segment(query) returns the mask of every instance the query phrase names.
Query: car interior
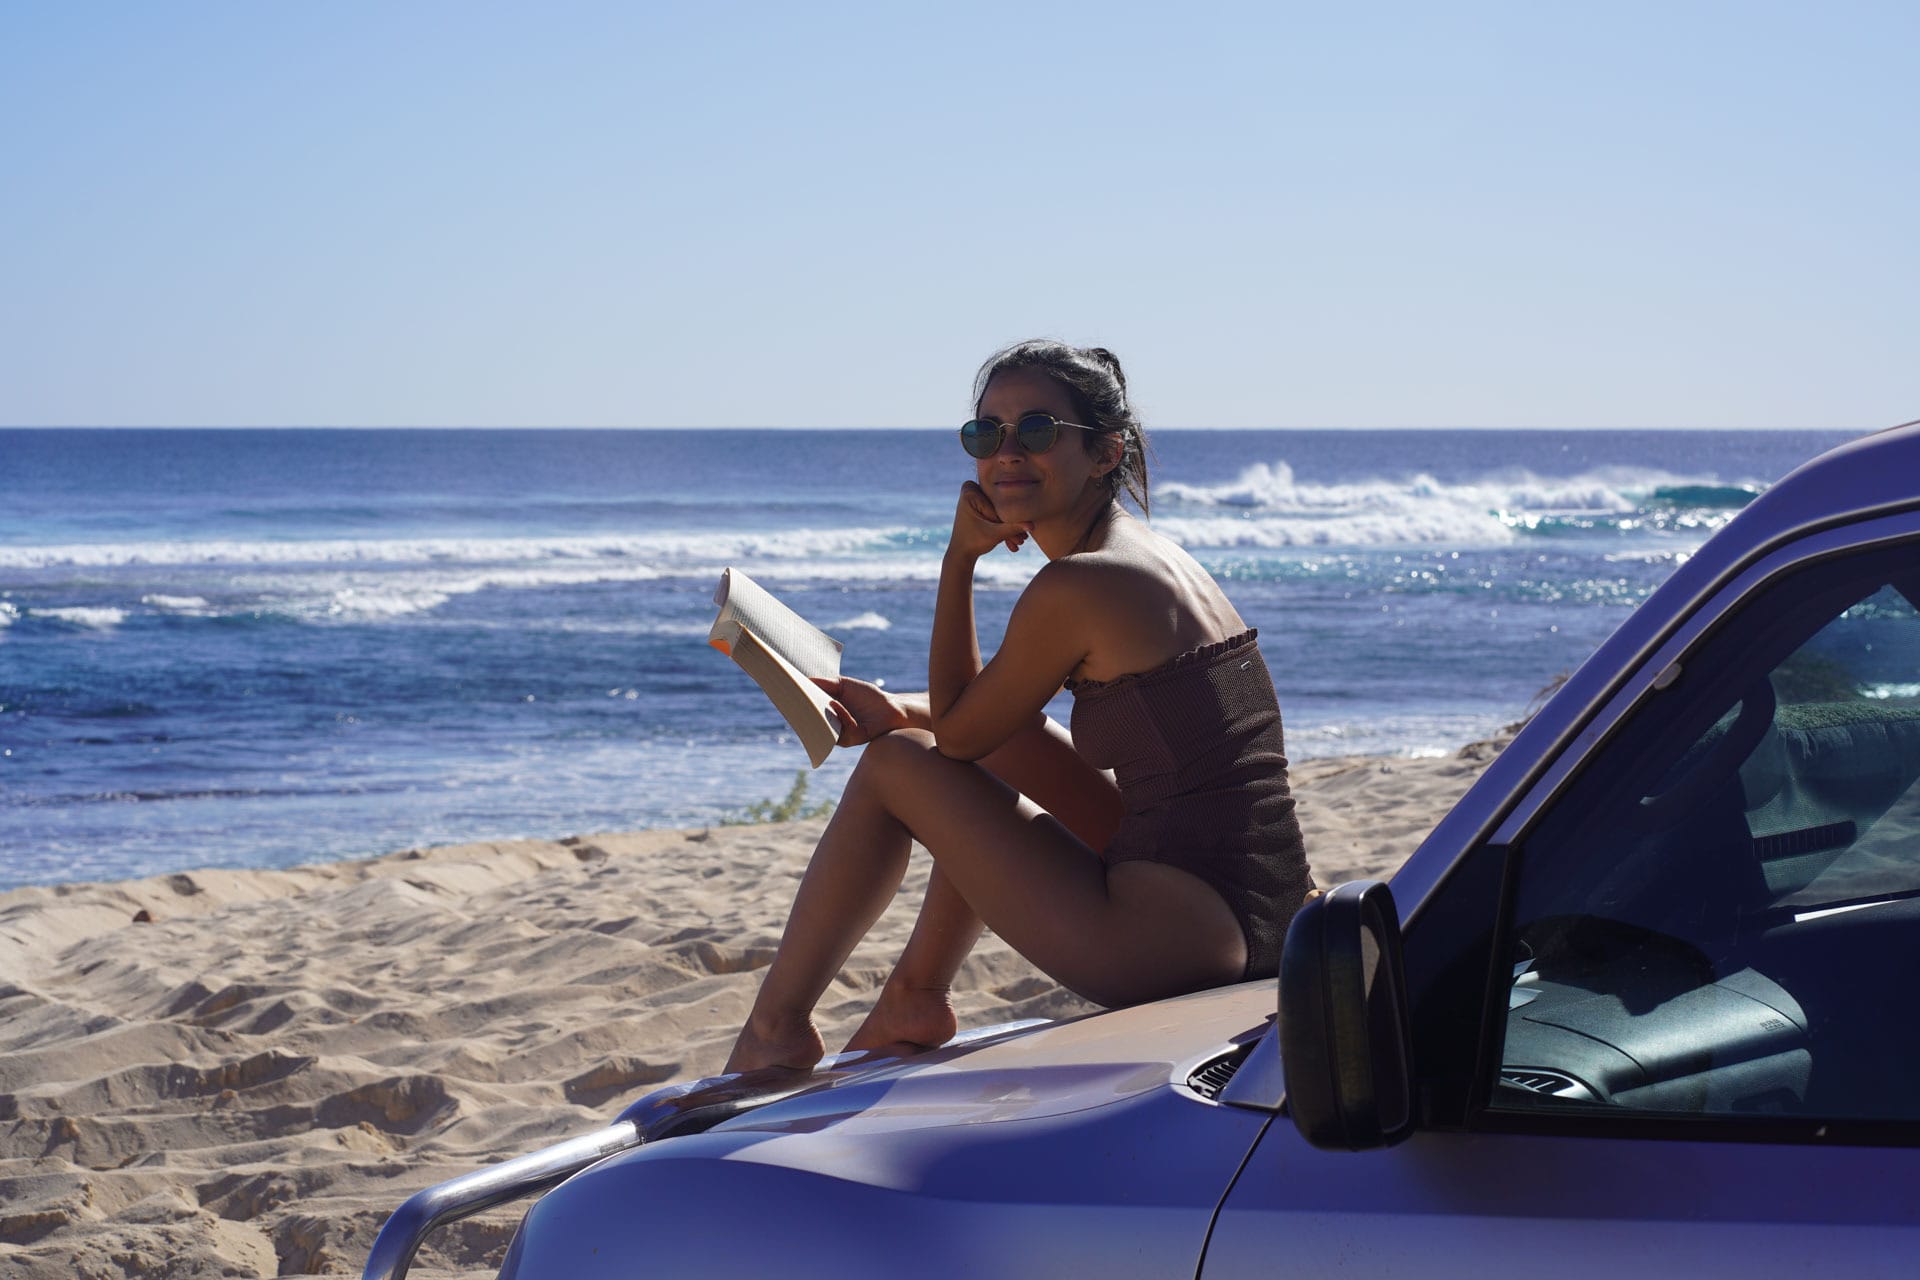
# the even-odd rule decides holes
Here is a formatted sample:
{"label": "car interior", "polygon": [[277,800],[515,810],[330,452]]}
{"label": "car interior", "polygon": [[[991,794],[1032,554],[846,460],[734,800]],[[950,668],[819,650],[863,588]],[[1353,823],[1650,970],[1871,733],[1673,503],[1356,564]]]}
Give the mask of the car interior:
{"label": "car interior", "polygon": [[1892,1119],[1920,1119],[1920,1095],[1907,1081],[1920,1041],[1907,984],[1920,974],[1920,584],[1911,546],[1819,563],[1778,580],[1731,614],[1683,659],[1678,677],[1639,706],[1521,842],[1508,950],[1513,974],[1494,1106],[1504,1110],[1603,1106],[1656,1113]]}

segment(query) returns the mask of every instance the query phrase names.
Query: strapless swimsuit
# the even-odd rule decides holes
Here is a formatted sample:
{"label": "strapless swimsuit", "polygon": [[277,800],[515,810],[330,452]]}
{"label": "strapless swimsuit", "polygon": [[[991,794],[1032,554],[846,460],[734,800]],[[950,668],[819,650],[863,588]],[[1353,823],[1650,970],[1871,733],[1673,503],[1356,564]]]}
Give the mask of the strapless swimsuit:
{"label": "strapless swimsuit", "polygon": [[1109,864],[1144,858],[1190,872],[1214,888],[1231,908],[1246,938],[1248,979],[1277,974],[1281,943],[1289,922],[1313,884],[1288,782],[1281,718],[1272,682],[1257,645],[1257,631],[1188,651],[1149,671],[1106,681],[1069,681],[1075,702],[1070,727],[1076,748],[1092,765],[1113,770],[1126,808],[1121,827],[1102,855]]}

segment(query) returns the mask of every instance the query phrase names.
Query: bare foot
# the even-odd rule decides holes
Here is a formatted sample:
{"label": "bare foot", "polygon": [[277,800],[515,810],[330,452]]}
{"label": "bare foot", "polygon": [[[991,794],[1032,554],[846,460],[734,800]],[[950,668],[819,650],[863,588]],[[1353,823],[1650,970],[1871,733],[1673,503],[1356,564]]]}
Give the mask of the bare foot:
{"label": "bare foot", "polygon": [[825,1044],[810,1017],[797,1024],[775,1028],[761,1029],[751,1019],[741,1030],[724,1069],[727,1074],[774,1066],[805,1070],[810,1068],[824,1056]]}
{"label": "bare foot", "polygon": [[952,1007],[949,990],[942,988],[913,988],[889,983],[883,987],[874,1007],[845,1047],[849,1051],[863,1051],[899,1044],[930,1048],[946,1043],[957,1032],[957,1019]]}

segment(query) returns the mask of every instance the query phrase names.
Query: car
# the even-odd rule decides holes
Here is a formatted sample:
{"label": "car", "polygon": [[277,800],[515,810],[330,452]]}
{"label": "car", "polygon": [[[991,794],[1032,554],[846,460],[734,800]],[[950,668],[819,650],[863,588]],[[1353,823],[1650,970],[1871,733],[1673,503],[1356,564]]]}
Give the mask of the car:
{"label": "car", "polygon": [[1545,704],[1390,880],[1343,885],[1302,908],[1287,934],[1279,977],[1043,1025],[987,1028],[912,1058],[832,1057],[811,1073],[774,1071],[675,1085],[640,1099],[611,1128],[420,1193],[391,1218],[364,1274],[396,1280],[435,1224],[538,1190],[499,1272],[503,1280],[693,1274],[1240,1276],[1304,1275],[1910,1275],[1920,1245],[1920,702],[1920,422],[1852,441],[1808,463],[1763,493],[1682,564]]}

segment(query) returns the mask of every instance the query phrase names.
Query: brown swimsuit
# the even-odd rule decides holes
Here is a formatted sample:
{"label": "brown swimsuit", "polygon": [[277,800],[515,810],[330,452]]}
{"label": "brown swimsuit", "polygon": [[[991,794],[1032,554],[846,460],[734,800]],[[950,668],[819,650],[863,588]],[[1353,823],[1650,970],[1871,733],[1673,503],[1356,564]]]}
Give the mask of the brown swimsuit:
{"label": "brown swimsuit", "polygon": [[1113,768],[1126,808],[1120,829],[1102,855],[1109,864],[1143,858],[1190,872],[1214,888],[1232,909],[1246,938],[1248,979],[1275,975],[1286,927],[1313,884],[1288,784],[1279,707],[1252,629],[1237,636],[1189,651],[1149,671],[1105,681],[1069,681],[1075,700],[1070,728],[1077,751],[1097,768]]}

